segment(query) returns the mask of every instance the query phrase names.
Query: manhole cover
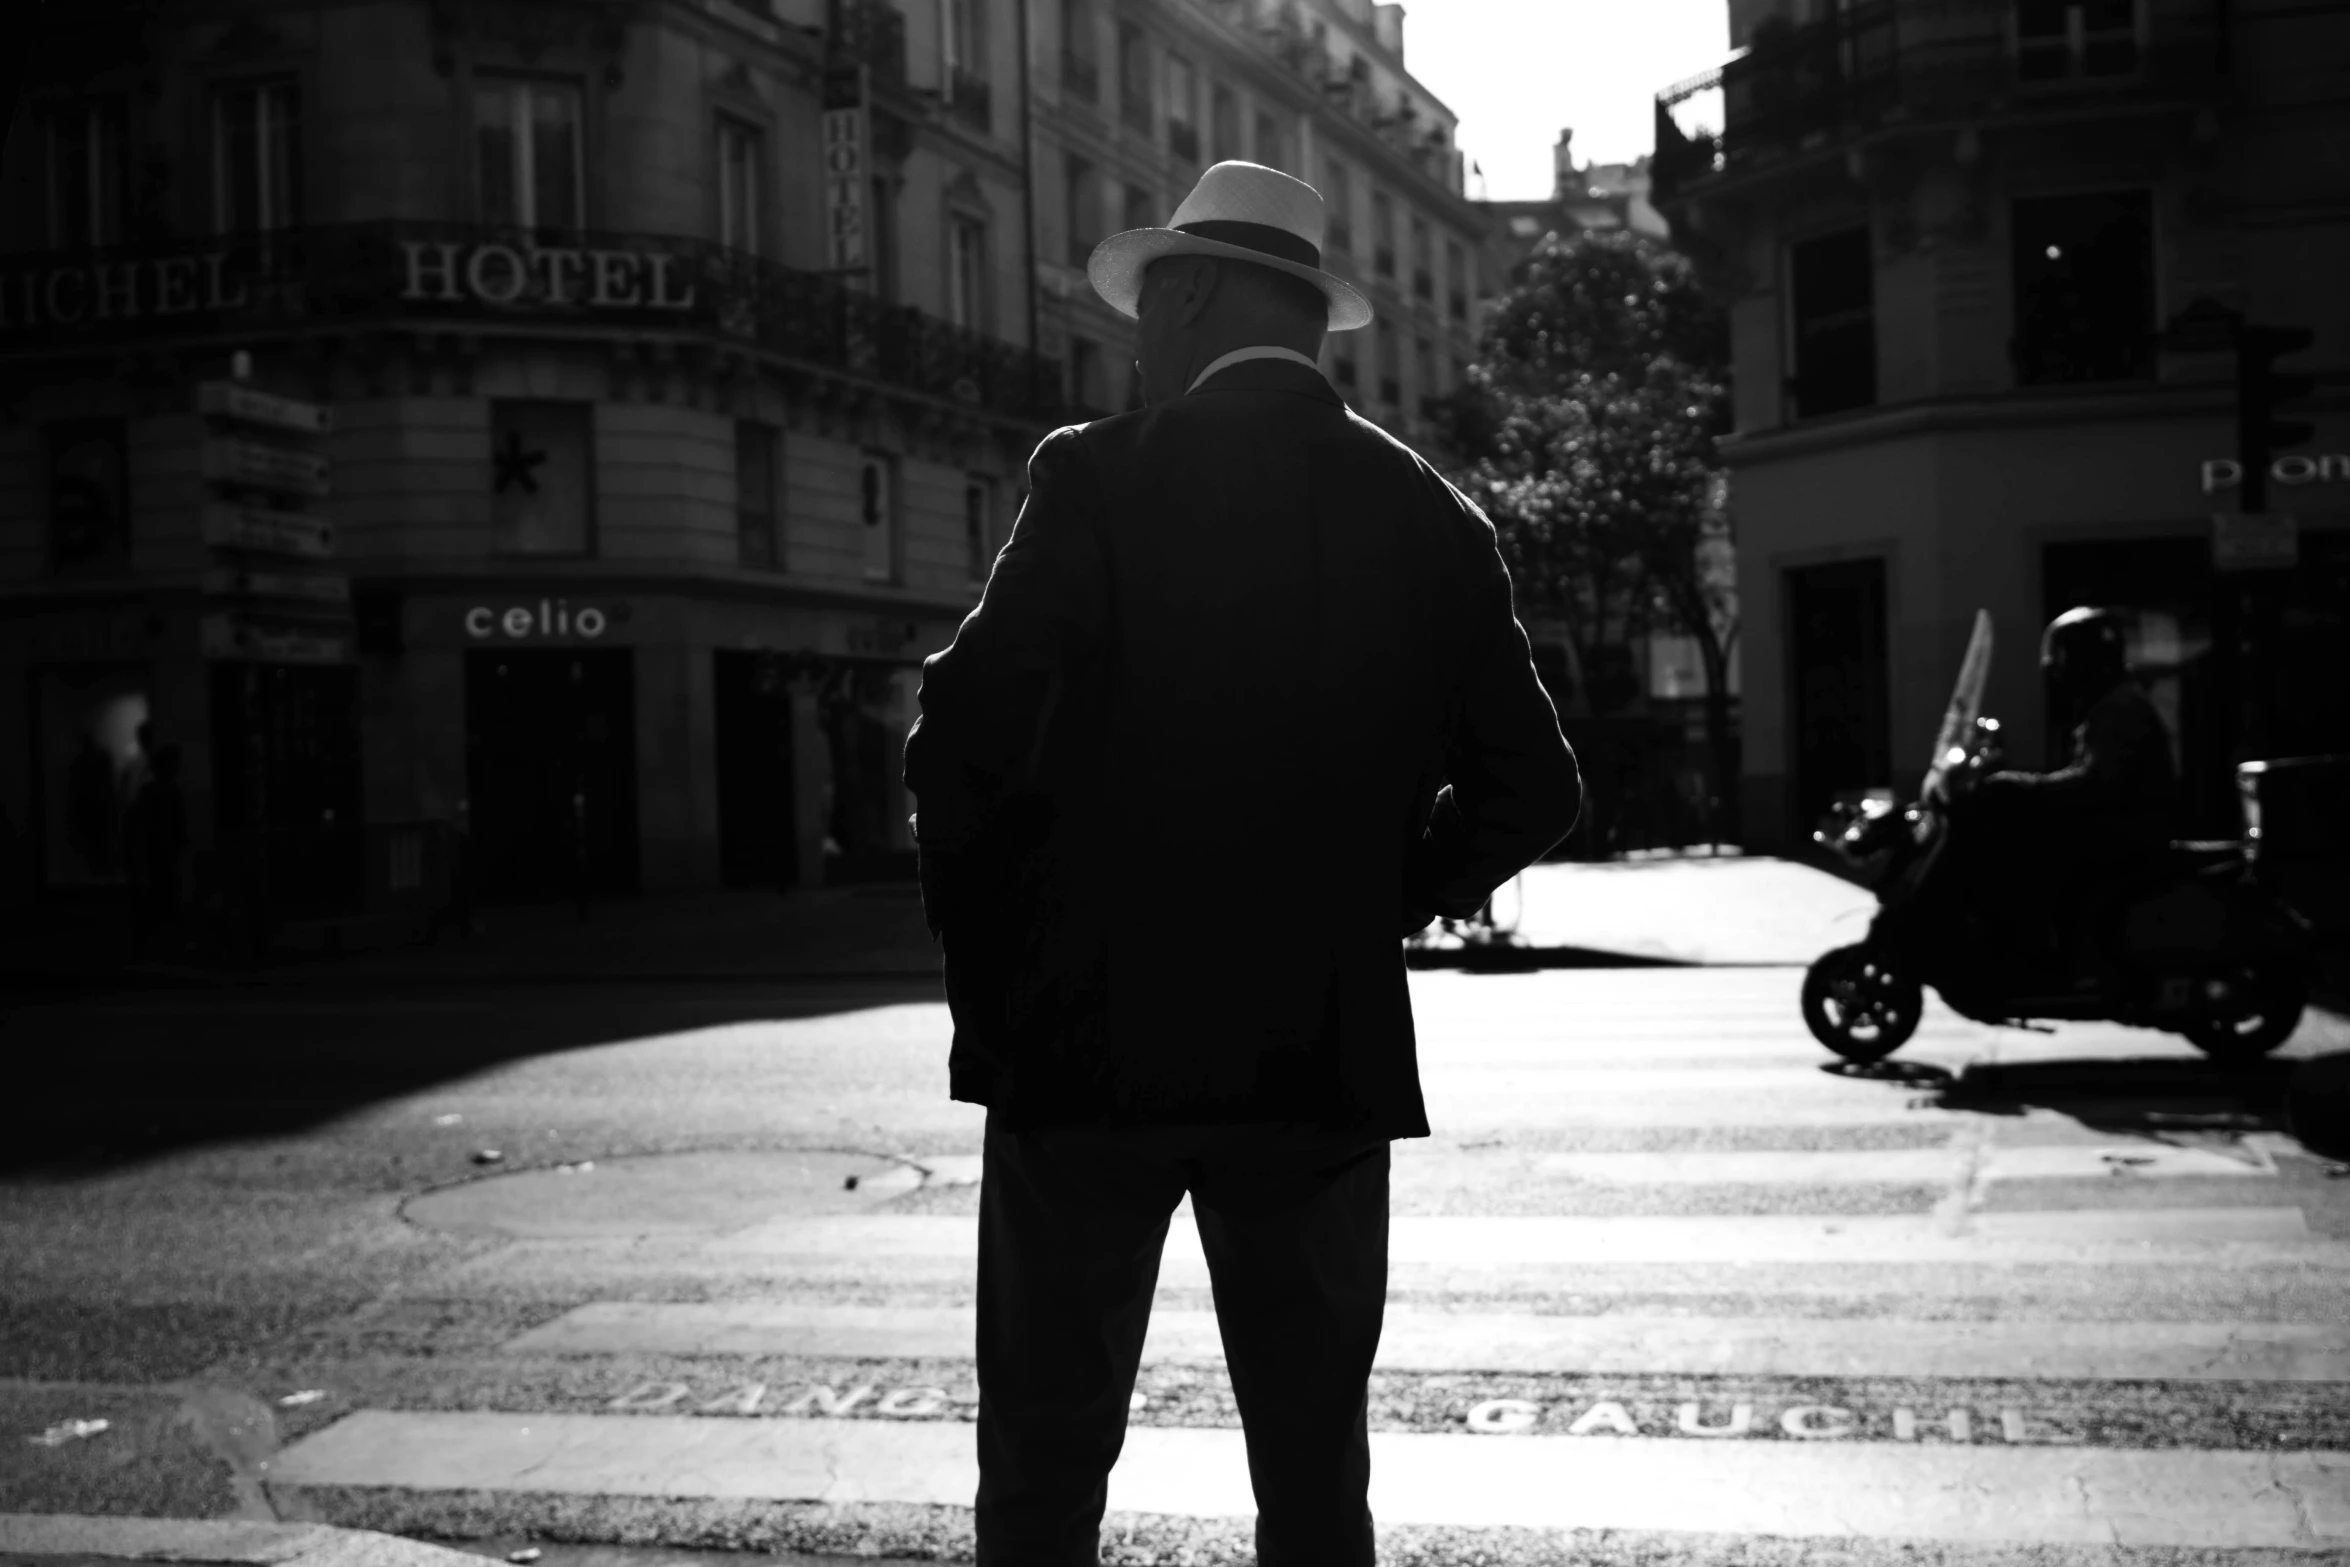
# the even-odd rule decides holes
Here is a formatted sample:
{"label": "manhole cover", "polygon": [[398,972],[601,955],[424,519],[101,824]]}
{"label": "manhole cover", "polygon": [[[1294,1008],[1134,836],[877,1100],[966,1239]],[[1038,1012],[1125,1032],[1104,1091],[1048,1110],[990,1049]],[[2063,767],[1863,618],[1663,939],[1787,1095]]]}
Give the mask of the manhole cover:
{"label": "manhole cover", "polygon": [[920,1171],[899,1161],[854,1153],[720,1150],[594,1160],[593,1169],[533,1169],[502,1173],[422,1194],[403,1205],[408,1221],[435,1230],[529,1238],[621,1238],[667,1234],[723,1233],[775,1218],[859,1212],[919,1186]]}

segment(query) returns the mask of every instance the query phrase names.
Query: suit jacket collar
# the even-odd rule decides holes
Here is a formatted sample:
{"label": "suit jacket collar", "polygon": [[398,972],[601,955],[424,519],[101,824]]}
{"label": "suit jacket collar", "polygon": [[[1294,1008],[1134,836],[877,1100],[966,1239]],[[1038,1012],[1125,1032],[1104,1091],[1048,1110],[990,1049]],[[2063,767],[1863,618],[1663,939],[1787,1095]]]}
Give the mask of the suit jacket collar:
{"label": "suit jacket collar", "polygon": [[1344,402],[1320,371],[1284,359],[1265,358],[1241,361],[1219,371],[1188,395],[1196,397],[1236,391],[1281,391],[1306,396],[1333,406],[1344,407]]}

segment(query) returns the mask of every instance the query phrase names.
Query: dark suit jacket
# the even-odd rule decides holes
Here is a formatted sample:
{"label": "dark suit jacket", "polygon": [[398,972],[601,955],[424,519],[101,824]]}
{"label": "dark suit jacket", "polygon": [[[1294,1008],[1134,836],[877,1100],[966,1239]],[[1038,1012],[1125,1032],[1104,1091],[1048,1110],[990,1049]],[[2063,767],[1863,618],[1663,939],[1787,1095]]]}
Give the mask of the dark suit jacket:
{"label": "dark suit jacket", "polygon": [[950,1090],[1019,1128],[1099,1119],[1148,1125],[1303,1119],[1397,1136],[1427,1135],[1400,939],[1438,915],[1463,917],[1569,831],[1580,807],[1580,776],[1529,654],[1491,524],[1410,449],[1351,413],[1318,373],[1287,361],[1233,365],[1182,400],[1052,433],[1030,460],[1031,493],[983,594],[949,649],[928,659],[906,760],[930,927],[941,936],[954,1029]]}

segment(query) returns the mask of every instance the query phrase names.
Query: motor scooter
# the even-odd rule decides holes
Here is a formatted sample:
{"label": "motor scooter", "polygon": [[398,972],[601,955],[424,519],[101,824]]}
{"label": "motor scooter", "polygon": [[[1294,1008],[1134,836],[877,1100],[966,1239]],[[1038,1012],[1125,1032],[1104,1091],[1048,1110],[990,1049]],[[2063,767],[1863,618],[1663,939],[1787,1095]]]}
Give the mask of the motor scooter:
{"label": "motor scooter", "polygon": [[1904,809],[1881,797],[1842,807],[1813,839],[1855,868],[1881,901],[1865,941],[1825,953],[1807,972],[1800,1004],[1812,1035],[1838,1056],[1857,1062],[1881,1061],[1913,1036],[1923,1013],[1923,988],[1930,985],[1953,1010],[1980,1023],[2033,1027],[2044,1021],[2107,1020],[2179,1033],[2217,1061],[2242,1062],[2265,1056],[2290,1038],[2304,1009],[2315,957],[2309,923],[2253,875],[2245,844],[2236,841],[2174,842],[2166,857],[2126,883],[2105,890],[2092,940],[2044,945],[2028,938],[2035,922],[1978,874],[1983,815],[1969,809],[1972,785],[2000,764],[2000,727],[1979,710],[1992,649],[1989,615],[1981,613],[1918,800]]}

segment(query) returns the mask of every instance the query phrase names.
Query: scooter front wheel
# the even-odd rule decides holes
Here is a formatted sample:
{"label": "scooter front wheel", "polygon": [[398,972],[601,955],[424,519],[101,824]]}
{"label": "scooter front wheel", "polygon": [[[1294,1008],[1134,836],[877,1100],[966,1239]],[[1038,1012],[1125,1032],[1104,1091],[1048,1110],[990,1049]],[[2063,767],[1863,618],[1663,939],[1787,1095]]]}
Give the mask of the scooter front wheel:
{"label": "scooter front wheel", "polygon": [[1838,1056],[1854,1062],[1875,1062],[1889,1056],[1913,1035],[1922,1017],[1923,989],[1918,979],[1889,964],[1882,954],[1863,944],[1834,949],[1815,961],[1807,973],[1800,996],[1804,1019],[1813,1036]]}

